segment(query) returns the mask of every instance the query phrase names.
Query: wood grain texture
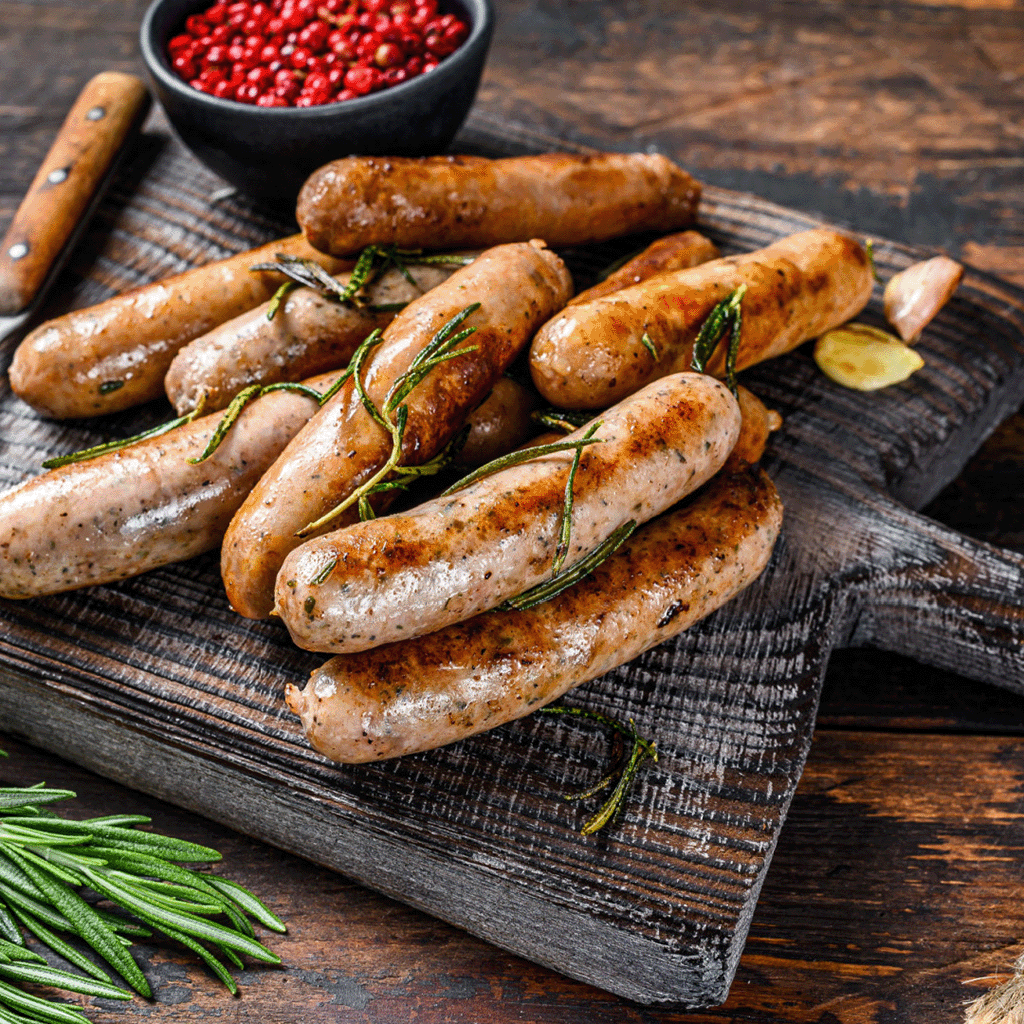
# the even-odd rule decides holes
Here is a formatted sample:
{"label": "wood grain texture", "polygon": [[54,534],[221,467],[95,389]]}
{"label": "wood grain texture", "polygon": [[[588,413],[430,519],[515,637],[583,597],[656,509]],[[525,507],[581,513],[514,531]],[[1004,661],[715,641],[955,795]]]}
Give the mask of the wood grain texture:
{"label": "wood grain texture", "polygon": [[[843,392],[823,379],[803,352],[749,373],[749,384],[785,417],[766,460],[788,507],[785,534],[769,572],[753,589],[685,637],[578,691],[588,705],[636,722],[659,741],[662,761],[642,779],[633,805],[615,832],[588,845],[572,832],[575,822],[538,790],[579,788],[599,767],[603,741],[567,727],[529,720],[441,751],[359,771],[332,766],[310,752],[280,701],[281,686],[316,662],[289,646],[278,624],[244,624],[228,611],[211,557],[109,587],[3,607],[2,659],[10,674],[0,705],[7,722],[42,744],[73,753],[75,759],[330,866],[546,965],[642,1002],[696,1005],[721,1001],[728,991],[765,871],[806,756],[822,677],[830,648],[861,636],[1019,688],[1024,680],[1017,643],[1024,621],[1015,593],[1024,593],[1022,564],[917,519],[883,493],[922,503],[958,473],[971,450],[1015,402],[1024,367],[1020,298],[997,282],[973,273],[920,345],[929,366],[904,386],[869,396]],[[753,248],[812,223],[807,217],[712,188],[704,201],[700,222],[725,252]],[[33,448],[82,447],[95,428],[41,423],[8,396],[0,409],[1,458],[10,480],[31,469]],[[881,635],[862,608],[880,592],[934,621],[945,646],[915,646],[912,634]],[[203,185],[188,157],[168,142],[141,191],[168,201]],[[950,640],[930,597],[961,581],[951,607],[970,608],[978,629]],[[581,280],[616,252],[607,246],[566,254]],[[875,254],[884,275],[915,259],[913,251],[882,243]],[[140,414],[125,414],[119,429],[138,429]],[[842,544],[832,535],[835,521],[846,524]],[[986,572],[962,572],[973,561]]]}
{"label": "wood grain texture", "polygon": [[[77,818],[119,810],[152,815],[155,828],[221,849],[226,859],[213,870],[252,887],[289,923],[289,934],[265,938],[286,964],[278,970],[255,965],[236,973],[242,994],[234,1000],[197,964],[169,943],[147,943],[136,947],[156,997],[131,1003],[132,1018],[180,1023],[214,1017],[225,1024],[396,1024],[406,1020],[541,1024],[684,1024],[738,1020],[773,1024],[881,1024],[959,1020],[962,1006],[1003,978],[1023,948],[1019,814],[1023,813],[1024,746],[1018,737],[905,736],[865,731],[818,731],[760,898],[729,1000],[719,1009],[693,1013],[638,1006],[509,955],[457,929],[263,844],[96,777],[65,762],[2,737],[11,757],[0,764],[2,783],[28,785],[45,778],[69,786],[80,796],[67,810]],[[125,1022],[124,1005],[83,1000],[95,1024]],[[1024,711],[1006,717],[1024,726]]]}
{"label": "wood grain texture", "polygon": [[[876,233],[938,247],[1023,282],[1024,239],[1020,236],[1021,86],[1020,3],[821,3],[772,5],[583,3],[554,5],[527,0],[500,3],[498,34],[472,124],[492,131],[546,133],[551,145],[645,147],[650,140],[645,125],[630,134],[619,130],[615,108],[653,109],[666,96],[704,112],[705,125],[691,133],[686,112],[659,134],[657,143],[706,180],[755,192]],[[1015,846],[1011,833],[1003,852],[982,846],[957,861],[960,885],[943,884],[944,862],[933,875],[916,872],[895,842],[901,831],[857,803],[802,802],[799,791],[754,918],[750,947],[767,950],[757,966],[742,964],[731,1002],[712,1019],[927,1020],[956,1018],[960,1004],[993,982],[961,983],[1005,968],[1020,951]],[[532,966],[310,867],[294,864],[280,903],[322,923],[313,952],[272,991],[262,982],[237,1004],[223,998],[156,1007],[172,1019],[292,1020],[288,999],[303,1007],[303,1020],[508,1019],[623,1021],[681,1019],[676,1015],[643,1010]],[[948,779],[937,732],[955,731],[965,780],[990,756],[1011,764],[1012,748],[987,748],[972,734],[1020,732],[1019,700],[940,670],[926,674],[908,659],[862,649],[834,653],[806,783],[836,750],[885,751],[891,730],[921,731],[927,742],[903,747],[899,777],[911,774],[933,793]],[[10,218],[81,82],[104,67],[138,68],[134,35],[144,1],[87,4],[0,2],[0,153],[0,225]],[[236,202],[206,208],[205,197],[220,184],[201,175],[168,197],[147,187],[147,171],[175,161],[151,132],[131,178],[124,178],[54,295],[51,310],[84,303],[270,236],[250,228],[263,214]],[[928,509],[987,541],[1001,538],[990,519],[1010,525],[1015,506],[1012,474],[991,494],[992,473],[963,477]],[[918,82],[872,75],[874,55],[884,46],[899,60],[908,37],[924,74]],[[985,815],[1015,813],[989,801],[986,770],[978,769],[961,833],[982,835]],[[171,999],[181,996],[180,980],[207,981],[163,952],[155,958]],[[859,885],[908,909],[876,928],[877,903],[859,904]],[[262,892],[281,860],[256,844],[249,856]],[[956,940],[954,960],[939,962],[930,944],[939,926]],[[36,460],[50,441],[30,436],[9,442]],[[939,816],[914,833],[927,844],[945,827]],[[849,858],[837,856],[837,838],[849,834],[859,843]],[[366,985],[370,1000],[361,1010],[345,1001],[368,998],[348,985],[353,976]],[[819,881],[790,898],[789,887],[809,873]],[[182,815],[198,839],[217,828]],[[851,727],[881,730],[859,746]],[[821,75],[803,73],[809,44]],[[846,760],[850,780],[863,779],[862,765]],[[95,803],[97,814],[115,807],[116,795]],[[846,75],[828,79],[832,62],[846,64]],[[189,592],[173,585],[163,588],[184,602]],[[826,958],[817,954],[821,940],[835,940]],[[206,219],[199,238],[193,232],[197,211]],[[864,132],[864,112],[882,114]],[[216,642],[196,658],[219,656]],[[558,89],[546,87],[557,63]],[[250,848],[236,839],[235,857]]]}

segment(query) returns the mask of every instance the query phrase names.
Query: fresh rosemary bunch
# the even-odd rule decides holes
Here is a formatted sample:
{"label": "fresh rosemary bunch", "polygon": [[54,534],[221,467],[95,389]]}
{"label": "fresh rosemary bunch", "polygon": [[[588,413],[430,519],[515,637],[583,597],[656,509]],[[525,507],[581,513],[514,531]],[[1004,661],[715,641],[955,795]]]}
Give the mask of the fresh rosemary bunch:
{"label": "fresh rosemary bunch", "polygon": [[[221,860],[217,850],[138,829],[151,819],[136,815],[116,815],[79,821],[62,820],[46,806],[76,796],[72,791],[47,789],[44,783],[30,788],[0,788],[0,1024],[81,1024],[85,1019],[78,1009],[24,992],[15,983],[29,982],[105,998],[130,999],[132,993],[111,983],[107,972],[61,935],[69,935],[90,947],[139,994],[151,996],[151,988],[128,949],[133,939],[161,933],[195,952],[234,995],[239,988],[220,958],[240,968],[243,954],[261,962],[277,964],[281,959],[257,941],[248,916],[277,933],[286,931],[284,924],[247,890],[232,881],[179,866]],[[25,932],[85,973],[87,977],[50,967],[43,958],[25,947]],[[107,910],[84,898],[82,892],[99,896],[129,916]]]}

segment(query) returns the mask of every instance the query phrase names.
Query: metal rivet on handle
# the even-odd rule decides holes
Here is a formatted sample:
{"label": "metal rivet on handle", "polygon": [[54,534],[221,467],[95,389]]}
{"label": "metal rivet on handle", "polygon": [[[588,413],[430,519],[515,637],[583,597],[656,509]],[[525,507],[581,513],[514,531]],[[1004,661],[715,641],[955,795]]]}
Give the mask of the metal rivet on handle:
{"label": "metal rivet on handle", "polygon": [[67,180],[69,173],[69,168],[62,168],[53,170],[49,173],[46,180],[51,184],[57,184]]}
{"label": "metal rivet on handle", "polygon": [[97,106],[90,109],[85,116],[88,121],[96,121],[100,120],[106,116],[106,109],[101,106]]}
{"label": "metal rivet on handle", "polygon": [[20,242],[13,245],[8,251],[9,257],[13,260],[18,260],[26,256],[29,251],[28,243]]}

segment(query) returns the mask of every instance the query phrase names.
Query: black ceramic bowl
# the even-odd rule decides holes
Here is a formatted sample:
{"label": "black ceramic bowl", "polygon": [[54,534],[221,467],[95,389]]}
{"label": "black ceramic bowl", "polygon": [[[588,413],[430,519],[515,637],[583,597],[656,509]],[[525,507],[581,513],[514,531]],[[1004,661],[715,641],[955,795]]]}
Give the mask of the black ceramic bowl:
{"label": "black ceramic bowl", "polygon": [[493,0],[444,0],[443,9],[459,15],[471,27],[468,39],[433,70],[410,81],[361,98],[309,108],[263,108],[216,98],[192,88],[172,71],[166,54],[167,41],[181,30],[188,15],[207,8],[212,0],[153,0],[141,25],[141,49],[155,93],[182,142],[206,165],[241,190],[253,196],[281,202],[294,200],[307,175],[328,161],[347,155],[423,156],[444,152],[465,120],[478,88],[493,28]]}

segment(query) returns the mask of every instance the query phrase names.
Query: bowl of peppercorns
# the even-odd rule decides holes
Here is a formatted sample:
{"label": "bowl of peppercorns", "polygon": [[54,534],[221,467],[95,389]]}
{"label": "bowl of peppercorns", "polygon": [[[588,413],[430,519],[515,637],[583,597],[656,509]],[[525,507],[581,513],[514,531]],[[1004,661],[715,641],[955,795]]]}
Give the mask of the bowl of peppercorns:
{"label": "bowl of peppercorns", "polygon": [[241,191],[269,201],[293,201],[307,175],[327,161],[346,155],[423,156],[444,152],[465,120],[479,85],[493,28],[493,0],[154,0],[141,25],[141,49],[155,93],[178,136],[197,158]]}

